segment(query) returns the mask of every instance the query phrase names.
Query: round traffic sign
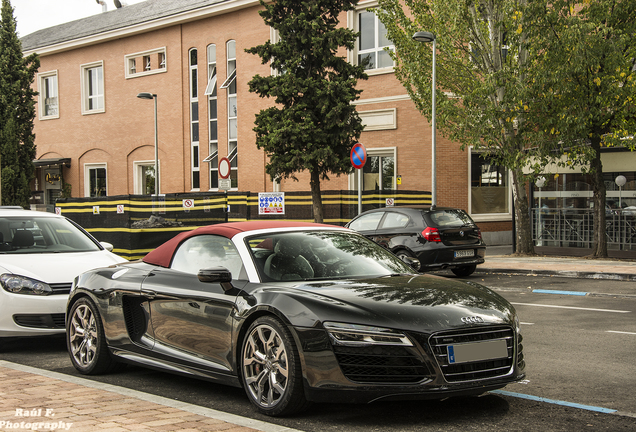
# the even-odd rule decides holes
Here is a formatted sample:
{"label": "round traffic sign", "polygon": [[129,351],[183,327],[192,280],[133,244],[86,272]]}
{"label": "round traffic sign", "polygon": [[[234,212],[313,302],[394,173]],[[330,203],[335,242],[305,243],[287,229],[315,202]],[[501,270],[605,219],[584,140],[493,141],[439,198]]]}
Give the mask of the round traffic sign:
{"label": "round traffic sign", "polygon": [[366,164],[367,156],[366,149],[362,143],[356,143],[352,148],[350,156],[351,162],[354,167],[358,169],[362,168]]}
{"label": "round traffic sign", "polygon": [[224,157],[219,160],[219,165],[218,169],[219,175],[222,179],[226,179],[230,177],[231,167],[229,159],[226,157]]}

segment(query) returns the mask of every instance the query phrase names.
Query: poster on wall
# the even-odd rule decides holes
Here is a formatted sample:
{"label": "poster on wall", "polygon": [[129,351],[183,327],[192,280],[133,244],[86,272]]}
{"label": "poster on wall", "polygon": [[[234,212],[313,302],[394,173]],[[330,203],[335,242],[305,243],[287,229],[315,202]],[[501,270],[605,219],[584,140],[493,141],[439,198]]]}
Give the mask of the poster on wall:
{"label": "poster on wall", "polygon": [[284,192],[270,192],[268,193],[259,193],[259,215],[285,215],[285,209]]}

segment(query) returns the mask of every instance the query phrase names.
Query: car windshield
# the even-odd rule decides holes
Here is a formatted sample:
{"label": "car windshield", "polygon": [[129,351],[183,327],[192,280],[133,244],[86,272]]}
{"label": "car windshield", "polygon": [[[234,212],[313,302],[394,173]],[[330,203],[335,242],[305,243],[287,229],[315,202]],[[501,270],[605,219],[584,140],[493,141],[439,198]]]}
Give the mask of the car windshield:
{"label": "car windshield", "polygon": [[463,210],[457,209],[447,209],[429,213],[428,215],[431,220],[435,226],[442,228],[451,227],[459,227],[469,225],[474,225],[473,221]]}
{"label": "car windshield", "polygon": [[301,232],[275,233],[251,237],[247,239],[250,250],[262,281],[289,281],[312,280],[357,277],[375,277],[395,274],[414,273],[414,270],[391,253],[375,243],[356,233],[332,231],[305,231]]}
{"label": "car windshield", "polygon": [[90,238],[69,221],[63,218],[45,217],[0,217],[0,254],[23,254],[77,252],[97,251],[101,248]]}

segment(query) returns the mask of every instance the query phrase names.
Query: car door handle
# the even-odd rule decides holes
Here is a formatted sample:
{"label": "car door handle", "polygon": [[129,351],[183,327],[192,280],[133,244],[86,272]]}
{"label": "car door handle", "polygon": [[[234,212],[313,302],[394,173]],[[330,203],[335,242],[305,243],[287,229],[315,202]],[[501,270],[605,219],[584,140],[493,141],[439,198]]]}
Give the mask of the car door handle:
{"label": "car door handle", "polygon": [[156,293],[155,291],[147,290],[141,290],[141,294],[146,297],[150,299],[152,299],[156,297]]}

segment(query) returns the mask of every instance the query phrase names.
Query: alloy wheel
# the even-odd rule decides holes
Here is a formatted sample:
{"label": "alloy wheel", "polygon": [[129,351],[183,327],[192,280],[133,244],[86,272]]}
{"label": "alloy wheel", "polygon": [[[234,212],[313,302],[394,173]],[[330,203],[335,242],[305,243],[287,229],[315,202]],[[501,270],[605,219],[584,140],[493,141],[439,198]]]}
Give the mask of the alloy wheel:
{"label": "alloy wheel", "polygon": [[89,367],[96,357],[98,336],[96,322],[93,312],[88,305],[83,304],[74,309],[69,328],[69,342],[72,356],[74,360],[80,367]]}
{"label": "alloy wheel", "polygon": [[266,324],[262,324],[253,328],[246,339],[243,351],[243,374],[249,392],[255,402],[263,408],[270,408],[278,404],[280,400],[284,397],[289,379],[289,373],[287,351],[284,340],[274,328]]}

